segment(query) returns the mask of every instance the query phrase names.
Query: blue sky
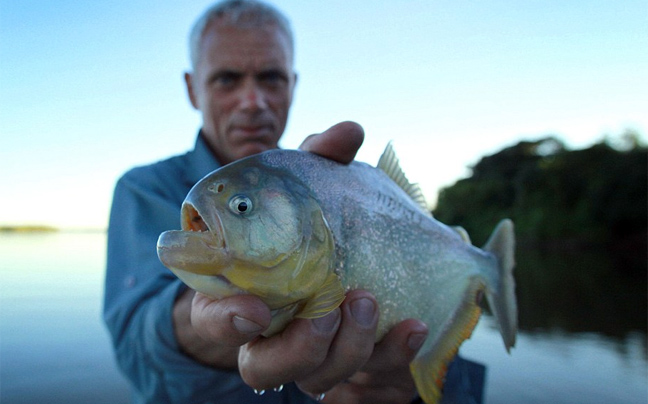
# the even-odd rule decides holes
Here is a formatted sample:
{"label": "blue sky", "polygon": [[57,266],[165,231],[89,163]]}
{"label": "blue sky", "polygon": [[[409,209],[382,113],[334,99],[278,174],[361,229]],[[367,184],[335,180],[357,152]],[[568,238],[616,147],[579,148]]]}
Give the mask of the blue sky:
{"label": "blue sky", "polygon": [[[524,139],[536,139],[548,134],[558,135],[572,147],[583,147],[631,127],[646,136],[648,128],[648,2],[632,0],[513,1],[418,0],[386,1],[338,0],[278,0],[273,3],[291,18],[296,37],[296,69],[299,75],[295,100],[282,146],[295,148],[306,134],[318,132],[341,120],[355,120],[364,126],[367,138],[358,159],[374,164],[388,141],[393,140],[406,174],[421,185],[432,203],[438,189],[469,173],[466,169],[482,156]],[[201,122],[188,103],[181,74],[188,68],[186,37],[192,22],[211,1],[194,2],[127,0],[81,2],[64,0],[2,0],[0,10],[0,224],[47,224],[66,227],[106,227],[114,181],[127,169],[190,149]]]}

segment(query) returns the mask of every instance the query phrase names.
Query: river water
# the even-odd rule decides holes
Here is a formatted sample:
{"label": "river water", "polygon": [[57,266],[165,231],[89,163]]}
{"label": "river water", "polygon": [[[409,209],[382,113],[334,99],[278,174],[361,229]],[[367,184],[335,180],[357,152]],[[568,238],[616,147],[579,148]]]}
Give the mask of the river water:
{"label": "river water", "polygon": [[[486,365],[485,403],[533,403],[605,404],[614,403],[645,404],[648,400],[648,357],[646,343],[646,256],[634,258],[623,251],[613,256],[603,251],[552,253],[532,250],[519,255],[516,275],[521,328],[516,346],[508,356],[491,316],[483,316],[472,337],[461,348],[461,356]],[[0,404],[32,403],[47,404],[104,403],[117,404],[129,402],[128,384],[120,375],[113,359],[108,335],[101,321],[101,309],[106,236],[102,233],[66,233],[36,234],[0,233]]]}

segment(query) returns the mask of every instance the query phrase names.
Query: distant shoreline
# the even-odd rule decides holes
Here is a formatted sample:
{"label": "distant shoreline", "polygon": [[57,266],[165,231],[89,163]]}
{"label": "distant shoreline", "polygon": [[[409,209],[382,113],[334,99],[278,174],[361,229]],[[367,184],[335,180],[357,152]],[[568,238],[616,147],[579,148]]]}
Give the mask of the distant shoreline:
{"label": "distant shoreline", "polygon": [[0,233],[103,233],[107,230],[103,228],[58,228],[53,226],[41,225],[30,225],[6,226],[8,225],[2,226],[0,224]]}

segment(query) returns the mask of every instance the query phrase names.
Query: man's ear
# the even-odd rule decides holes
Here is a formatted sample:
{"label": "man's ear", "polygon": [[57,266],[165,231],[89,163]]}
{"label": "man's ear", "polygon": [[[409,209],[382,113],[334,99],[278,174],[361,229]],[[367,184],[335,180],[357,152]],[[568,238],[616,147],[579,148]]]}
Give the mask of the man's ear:
{"label": "man's ear", "polygon": [[185,72],[184,74],[184,78],[186,86],[188,96],[191,104],[194,108],[198,110],[198,105],[197,98],[194,91],[193,82],[193,76],[190,72]]}
{"label": "man's ear", "polygon": [[291,105],[294,98],[295,87],[296,87],[298,77],[297,73],[292,73],[292,83],[290,91],[290,103]]}

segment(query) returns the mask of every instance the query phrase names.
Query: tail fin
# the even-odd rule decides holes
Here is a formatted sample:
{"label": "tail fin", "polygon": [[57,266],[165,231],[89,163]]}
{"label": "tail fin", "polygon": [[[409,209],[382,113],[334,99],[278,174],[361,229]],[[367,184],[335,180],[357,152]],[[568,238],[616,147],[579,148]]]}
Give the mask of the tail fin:
{"label": "tail fin", "polygon": [[498,322],[501,334],[508,353],[515,344],[517,329],[517,307],[515,295],[515,283],[512,272],[515,265],[514,251],[515,249],[515,239],[513,222],[509,219],[505,219],[500,222],[483,248],[484,250],[492,253],[497,258],[498,262],[499,282],[495,285],[488,285],[486,296],[488,303]]}

